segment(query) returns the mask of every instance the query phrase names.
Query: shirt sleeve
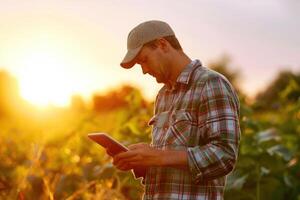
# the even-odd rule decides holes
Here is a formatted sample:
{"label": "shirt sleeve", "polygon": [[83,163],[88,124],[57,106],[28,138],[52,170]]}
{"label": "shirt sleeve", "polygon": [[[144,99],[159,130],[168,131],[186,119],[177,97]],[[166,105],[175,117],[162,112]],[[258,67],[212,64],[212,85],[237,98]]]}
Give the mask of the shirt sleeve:
{"label": "shirt sleeve", "polygon": [[233,170],[235,164],[237,159],[240,136],[239,117],[239,103],[238,98],[228,81],[219,76],[208,80],[202,90],[198,116],[198,129],[204,129],[201,133],[205,143],[194,147],[190,147],[187,149],[188,157],[188,165],[191,172],[194,176],[196,182],[200,182],[204,180],[210,180],[224,176]]}

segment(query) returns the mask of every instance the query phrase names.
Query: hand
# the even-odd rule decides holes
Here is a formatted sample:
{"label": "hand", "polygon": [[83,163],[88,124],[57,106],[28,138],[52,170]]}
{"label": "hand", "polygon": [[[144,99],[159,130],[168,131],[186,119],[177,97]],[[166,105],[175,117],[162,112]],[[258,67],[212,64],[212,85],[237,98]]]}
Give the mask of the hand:
{"label": "hand", "polygon": [[113,164],[119,169],[125,171],[138,167],[142,167],[146,168],[150,166],[156,166],[161,165],[162,160],[161,157],[163,152],[160,150],[156,149],[145,143],[137,143],[139,144],[134,144],[129,146],[129,151],[120,153],[113,157]]}
{"label": "hand", "polygon": [[106,152],[109,156],[113,157],[113,153],[111,152],[110,152],[108,148],[106,148]]}
{"label": "hand", "polygon": [[[107,147],[106,149],[106,153],[110,156],[113,157],[117,155],[114,155]],[[126,164],[126,170],[126,171],[131,169],[128,164],[127,166]],[[119,167],[120,170],[124,170],[125,171],[124,169],[120,169]]]}

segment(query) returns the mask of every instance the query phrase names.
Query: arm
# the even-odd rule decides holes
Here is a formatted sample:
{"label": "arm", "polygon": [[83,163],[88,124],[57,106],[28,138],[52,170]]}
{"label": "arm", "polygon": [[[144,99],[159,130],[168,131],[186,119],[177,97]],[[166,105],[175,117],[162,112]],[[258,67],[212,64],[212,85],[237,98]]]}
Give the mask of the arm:
{"label": "arm", "polygon": [[195,176],[197,181],[214,179],[226,175],[233,170],[237,157],[240,137],[239,118],[239,103],[235,93],[232,90],[228,83],[224,80],[220,78],[215,78],[208,80],[202,91],[200,109],[202,115],[198,116],[198,126],[205,127],[207,131],[204,138],[207,143],[204,145],[187,148],[188,158],[188,165],[190,170]]}
{"label": "arm", "polygon": [[138,166],[146,168],[150,166],[173,167],[183,169],[188,169],[187,151],[171,150],[162,150],[156,149],[145,143],[134,144],[129,146],[129,151],[121,153],[113,157],[113,163],[118,169],[126,171]]}

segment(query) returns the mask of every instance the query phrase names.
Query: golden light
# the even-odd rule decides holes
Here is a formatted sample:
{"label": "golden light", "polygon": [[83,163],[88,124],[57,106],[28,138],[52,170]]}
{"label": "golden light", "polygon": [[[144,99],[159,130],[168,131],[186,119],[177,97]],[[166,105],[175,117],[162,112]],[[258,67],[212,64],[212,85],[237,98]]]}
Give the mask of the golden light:
{"label": "golden light", "polygon": [[73,91],[69,80],[64,76],[67,74],[65,70],[66,63],[56,55],[51,55],[50,52],[32,52],[24,61],[24,69],[23,74],[26,76],[21,76],[19,81],[20,85],[20,89],[22,97],[29,101],[33,103],[41,106],[46,105],[52,103],[59,105],[64,105],[68,104],[71,95]]}
{"label": "golden light", "polygon": [[38,106],[45,106],[51,104],[62,106],[65,106],[69,103],[71,95],[75,93],[74,85],[76,81],[73,76],[72,72],[77,66],[76,61],[79,62],[81,58],[77,58],[70,57],[66,48],[63,44],[58,44],[54,42],[58,40],[46,38],[35,38],[35,40],[31,42],[31,45],[27,45],[22,52],[21,55],[17,55],[19,68],[17,73],[21,96],[26,100]]}
{"label": "golden light", "polygon": [[[56,20],[53,24],[51,20],[44,25],[34,24],[28,27],[17,27],[16,30],[7,34],[7,38],[2,45],[5,51],[0,52],[0,58],[3,62],[5,67],[15,76],[18,81],[20,95],[29,102],[40,107],[44,107],[48,105],[55,105],[64,106],[68,105],[73,95],[80,95],[85,99],[89,101],[94,93],[105,91],[121,83],[133,80],[119,67],[118,62],[111,62],[114,60],[119,60],[121,57],[114,58],[117,54],[112,46],[117,46],[112,38],[104,32],[99,31],[82,26],[70,26],[66,28]],[[153,88],[149,81],[148,88]],[[100,38],[109,38],[104,40]]]}

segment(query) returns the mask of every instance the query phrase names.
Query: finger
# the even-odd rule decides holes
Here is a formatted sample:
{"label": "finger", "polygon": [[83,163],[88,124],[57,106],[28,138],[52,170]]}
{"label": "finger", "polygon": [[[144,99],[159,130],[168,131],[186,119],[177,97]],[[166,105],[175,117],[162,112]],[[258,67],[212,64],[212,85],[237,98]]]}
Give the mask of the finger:
{"label": "finger", "polygon": [[131,166],[127,164],[124,164],[116,166],[117,168],[118,169],[123,171],[127,171],[131,169]]}
{"label": "finger", "polygon": [[124,165],[125,162],[124,159],[116,159],[116,157],[113,157],[113,165],[118,166]]}
{"label": "finger", "polygon": [[132,168],[143,167],[148,167],[148,164],[146,162],[140,161],[132,161],[134,162],[130,162],[130,166],[132,166]]}
{"label": "finger", "polygon": [[124,163],[128,163],[127,164],[131,162],[140,162],[142,160],[140,156],[138,155],[133,156],[128,158],[117,159],[116,160],[114,156],[113,163],[115,165],[123,165]]}
{"label": "finger", "polygon": [[110,151],[108,150],[110,149],[106,149],[106,153],[110,156],[113,157],[113,153]]}
{"label": "finger", "polygon": [[118,161],[119,160],[128,158],[132,157],[136,155],[136,152],[131,150],[129,151],[120,153],[114,156],[114,160]]}
{"label": "finger", "polygon": [[147,146],[149,145],[146,143],[136,143],[138,144],[133,144],[128,146],[129,149],[132,150],[140,148]]}
{"label": "finger", "polygon": [[116,167],[121,170],[126,171],[131,169],[134,167],[129,163],[125,162],[123,163],[119,163]]}

